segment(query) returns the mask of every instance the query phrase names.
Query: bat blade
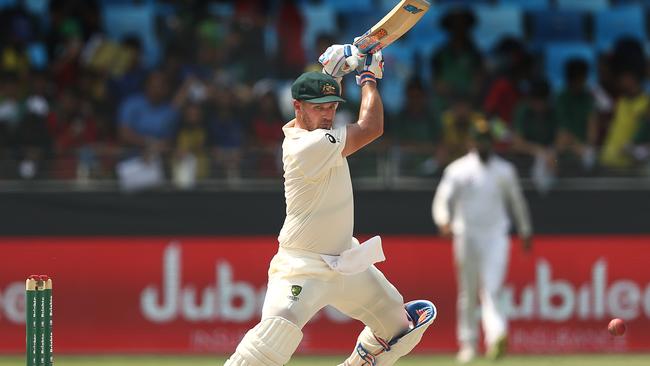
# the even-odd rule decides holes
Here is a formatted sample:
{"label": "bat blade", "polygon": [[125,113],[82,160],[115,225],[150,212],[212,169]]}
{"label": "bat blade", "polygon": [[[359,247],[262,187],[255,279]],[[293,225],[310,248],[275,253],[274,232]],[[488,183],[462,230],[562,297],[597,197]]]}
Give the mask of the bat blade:
{"label": "bat blade", "polygon": [[399,38],[414,26],[428,10],[430,6],[430,1],[426,0],[401,0],[389,13],[353,43],[362,54],[374,53],[384,48]]}

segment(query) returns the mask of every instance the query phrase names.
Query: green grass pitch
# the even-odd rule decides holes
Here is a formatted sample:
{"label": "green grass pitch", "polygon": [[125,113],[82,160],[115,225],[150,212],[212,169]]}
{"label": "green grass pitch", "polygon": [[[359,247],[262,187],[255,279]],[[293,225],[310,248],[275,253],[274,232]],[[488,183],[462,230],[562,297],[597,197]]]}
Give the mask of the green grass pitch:
{"label": "green grass pitch", "polygon": [[[546,356],[526,356],[512,355],[496,362],[483,359],[478,359],[468,365],[473,366],[489,365],[494,366],[547,366],[619,366],[650,366],[650,354],[627,355],[611,354],[591,354],[589,355]],[[172,366],[212,366],[223,365],[225,357],[207,357],[121,356],[61,356],[56,358],[55,365],[60,366]],[[418,356],[405,357],[398,362],[397,366],[446,366],[457,365],[452,355]],[[338,357],[313,357],[295,356],[288,365],[293,366],[335,366],[342,362],[344,356]],[[24,357],[6,357],[0,356],[0,366],[25,366]]]}

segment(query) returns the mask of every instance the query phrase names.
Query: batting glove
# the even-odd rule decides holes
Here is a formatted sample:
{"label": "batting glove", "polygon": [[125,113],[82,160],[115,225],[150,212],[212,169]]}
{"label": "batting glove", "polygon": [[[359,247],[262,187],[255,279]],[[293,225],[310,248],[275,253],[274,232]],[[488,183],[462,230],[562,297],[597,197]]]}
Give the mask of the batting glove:
{"label": "batting glove", "polygon": [[356,77],[357,84],[360,85],[367,81],[372,81],[376,82],[376,79],[381,79],[383,76],[384,63],[383,58],[381,51],[379,51],[373,54],[366,55],[362,62],[358,64],[357,70],[358,74]]}
{"label": "batting glove", "polygon": [[349,44],[342,45],[333,45],[327,48],[327,49],[319,58],[319,62],[323,67],[323,72],[335,78],[341,77],[357,69],[360,57],[356,46]]}

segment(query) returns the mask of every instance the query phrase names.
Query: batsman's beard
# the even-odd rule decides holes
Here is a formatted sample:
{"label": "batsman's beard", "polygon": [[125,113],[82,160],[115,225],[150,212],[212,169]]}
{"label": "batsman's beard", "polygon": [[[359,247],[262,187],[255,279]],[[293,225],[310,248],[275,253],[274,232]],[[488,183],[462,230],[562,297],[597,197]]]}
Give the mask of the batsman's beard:
{"label": "batsman's beard", "polygon": [[307,127],[308,130],[321,129],[328,129],[328,130],[332,129],[333,121],[331,120],[325,119],[321,119],[317,123],[313,123],[306,113],[301,114],[301,121],[303,126]]}

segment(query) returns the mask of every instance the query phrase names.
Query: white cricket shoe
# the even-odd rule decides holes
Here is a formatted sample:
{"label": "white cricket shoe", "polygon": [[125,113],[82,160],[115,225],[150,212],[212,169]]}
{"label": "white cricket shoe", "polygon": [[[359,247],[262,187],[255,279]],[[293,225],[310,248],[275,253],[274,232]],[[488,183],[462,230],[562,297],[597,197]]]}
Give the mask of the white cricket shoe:
{"label": "white cricket shoe", "polygon": [[476,347],[469,345],[463,345],[459,351],[456,358],[457,363],[462,364],[466,364],[472,361],[476,358],[477,354]]}
{"label": "white cricket shoe", "polygon": [[506,354],[508,345],[508,339],[507,335],[502,335],[489,347],[486,355],[489,359],[493,360],[497,360],[501,358]]}

